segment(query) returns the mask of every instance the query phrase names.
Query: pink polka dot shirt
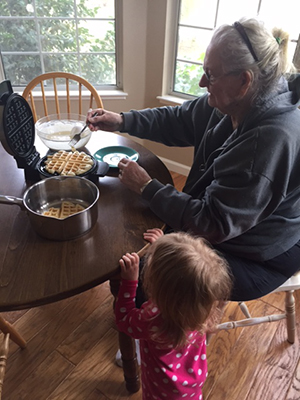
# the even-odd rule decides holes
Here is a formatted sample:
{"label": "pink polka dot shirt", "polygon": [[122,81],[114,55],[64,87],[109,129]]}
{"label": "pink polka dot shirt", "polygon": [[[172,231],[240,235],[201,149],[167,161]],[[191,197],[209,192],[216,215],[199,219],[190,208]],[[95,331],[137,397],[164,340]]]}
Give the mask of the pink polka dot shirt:
{"label": "pink polka dot shirt", "polygon": [[205,336],[201,336],[198,332],[191,332],[189,344],[180,349],[175,349],[170,345],[162,345],[158,342],[152,340],[151,335],[159,326],[161,318],[158,308],[150,301],[145,302],[140,310],[135,307],[135,298],[137,285],[137,281],[122,280],[115,307],[116,321],[119,330],[126,333],[133,338],[140,340],[141,362],[141,374],[143,394],[143,400],[153,400],[202,399],[202,387],[207,375],[207,368]]}

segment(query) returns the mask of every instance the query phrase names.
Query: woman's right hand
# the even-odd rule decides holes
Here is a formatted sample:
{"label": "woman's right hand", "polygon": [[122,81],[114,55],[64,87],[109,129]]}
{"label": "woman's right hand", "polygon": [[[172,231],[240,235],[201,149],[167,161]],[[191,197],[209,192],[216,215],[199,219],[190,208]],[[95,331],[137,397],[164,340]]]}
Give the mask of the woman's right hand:
{"label": "woman's right hand", "polygon": [[[88,128],[92,131],[102,130],[111,132],[118,131],[122,130],[124,124],[122,115],[117,113],[111,112],[100,108],[98,109],[90,109],[87,114],[86,122],[88,126]],[[93,117],[96,112],[98,114]]]}

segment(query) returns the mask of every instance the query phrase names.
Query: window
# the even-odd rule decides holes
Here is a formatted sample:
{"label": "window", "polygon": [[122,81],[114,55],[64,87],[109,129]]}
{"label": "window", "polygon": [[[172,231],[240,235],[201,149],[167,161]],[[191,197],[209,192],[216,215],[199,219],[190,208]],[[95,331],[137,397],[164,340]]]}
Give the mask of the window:
{"label": "window", "polygon": [[35,77],[45,72],[56,71],[70,72],[82,76],[95,86],[108,87],[116,86],[118,81],[117,76],[116,26],[115,11],[115,0],[8,0],[0,2],[0,48],[2,55],[2,68],[5,73],[5,77],[10,80],[13,86],[23,87]]}
{"label": "window", "polygon": [[203,72],[202,67],[206,49],[210,41],[214,29],[222,24],[227,23],[231,24],[243,16],[256,16],[265,22],[268,28],[272,28],[276,26],[281,27],[290,34],[291,44],[290,42],[291,58],[294,53],[299,35],[299,20],[297,11],[299,0],[286,0],[283,7],[281,2],[275,2],[272,0],[212,0],[208,1],[200,0],[178,0],[178,11],[177,40],[176,45],[174,70],[172,78],[172,82],[173,94],[186,94],[196,96],[203,94],[207,90],[198,86],[200,78]]}

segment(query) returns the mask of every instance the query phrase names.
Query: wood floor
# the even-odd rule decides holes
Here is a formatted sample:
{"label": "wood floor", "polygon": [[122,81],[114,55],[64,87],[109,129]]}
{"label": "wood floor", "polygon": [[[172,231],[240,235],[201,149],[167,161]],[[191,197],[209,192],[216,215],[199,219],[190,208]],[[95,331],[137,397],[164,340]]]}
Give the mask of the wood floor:
{"label": "wood floor", "polygon": [[[116,400],[121,399],[142,400],[141,391],[132,395],[126,392],[121,369],[115,365],[114,360],[118,346],[112,306],[112,298],[108,284],[103,284],[91,290],[66,300],[45,306],[17,312],[3,313],[4,317],[14,325],[28,342],[27,349],[21,350],[11,341],[2,400]],[[300,293],[296,293],[296,298],[298,317],[295,345],[289,345],[286,340],[285,321],[276,322],[250,327],[221,332],[214,336],[208,347],[209,374],[204,389],[204,400],[300,400],[300,348],[299,344],[300,330],[300,311],[299,307]],[[278,293],[247,304],[254,316],[284,309],[284,299],[282,294]],[[229,303],[225,311],[224,320],[232,320],[243,317],[235,303]],[[180,189],[185,179],[174,173],[175,185]]]}

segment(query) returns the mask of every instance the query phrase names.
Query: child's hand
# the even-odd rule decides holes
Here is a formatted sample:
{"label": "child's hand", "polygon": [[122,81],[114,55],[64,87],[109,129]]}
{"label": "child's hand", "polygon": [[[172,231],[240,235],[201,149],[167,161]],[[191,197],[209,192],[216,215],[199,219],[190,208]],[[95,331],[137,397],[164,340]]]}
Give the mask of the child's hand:
{"label": "child's hand", "polygon": [[119,261],[119,262],[121,269],[121,277],[122,279],[131,280],[138,280],[139,272],[139,256],[135,253],[126,253]]}
{"label": "child's hand", "polygon": [[144,239],[148,241],[152,244],[153,243],[160,237],[164,235],[164,233],[161,229],[157,228],[152,228],[154,229],[148,229],[143,235]]}

